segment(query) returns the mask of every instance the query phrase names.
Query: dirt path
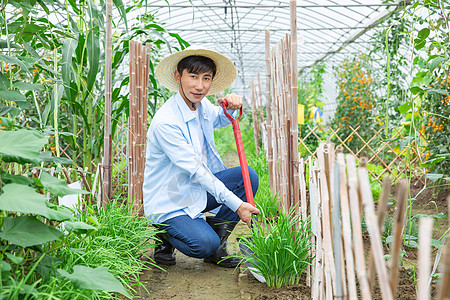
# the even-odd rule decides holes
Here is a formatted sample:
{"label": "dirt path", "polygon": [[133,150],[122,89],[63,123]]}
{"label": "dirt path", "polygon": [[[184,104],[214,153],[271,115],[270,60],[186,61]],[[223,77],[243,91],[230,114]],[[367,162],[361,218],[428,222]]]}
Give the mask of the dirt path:
{"label": "dirt path", "polygon": [[[208,299],[254,299],[259,297],[263,299],[269,299],[275,296],[276,291],[259,282],[251,275],[239,268],[233,269],[222,268],[212,264],[204,263],[203,260],[188,257],[177,251],[176,256],[177,262],[175,266],[165,266],[166,272],[156,269],[146,272],[142,275],[141,280],[147,288],[150,293],[140,292],[142,299],[194,299],[199,300]],[[237,234],[232,234],[229,240],[230,243],[229,248],[230,252],[234,253],[238,251],[236,241]],[[242,232],[246,230],[245,225],[241,222],[235,231]]]}

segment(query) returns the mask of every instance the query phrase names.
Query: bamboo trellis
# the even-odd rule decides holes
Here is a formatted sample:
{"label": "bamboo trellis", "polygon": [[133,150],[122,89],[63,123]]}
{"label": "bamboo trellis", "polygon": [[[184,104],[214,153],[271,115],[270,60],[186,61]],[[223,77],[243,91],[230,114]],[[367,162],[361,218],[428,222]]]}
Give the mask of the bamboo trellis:
{"label": "bamboo trellis", "polygon": [[[423,148],[419,147],[415,147],[415,142],[412,142],[412,147],[410,147],[411,154],[411,158],[408,165],[405,159],[405,155],[408,150],[406,147],[396,152],[394,145],[398,145],[398,140],[386,140],[381,133],[382,129],[377,130],[372,128],[372,135],[369,139],[365,140],[358,131],[360,127],[358,126],[355,128],[349,125],[350,134],[343,139],[338,135],[340,129],[335,130],[331,128],[326,128],[330,133],[329,138],[337,140],[337,145],[343,147],[343,149],[351,154],[356,158],[364,155],[369,157],[368,163],[375,163],[383,165],[383,171],[379,174],[375,174],[368,169],[370,175],[381,183],[381,180],[385,174],[391,175],[396,182],[406,171],[424,184],[421,173],[416,176],[410,165],[417,165],[421,160]],[[317,133],[319,126],[312,127],[307,124],[308,133],[299,139],[299,145],[304,148],[313,159],[317,159],[317,149],[311,149],[306,140],[312,136],[319,142],[323,142],[322,138]],[[352,150],[348,144],[353,137],[357,138],[362,141],[363,146],[356,151]],[[393,135],[403,140],[405,137],[402,133],[403,128],[393,128]],[[381,155],[387,152],[393,158],[389,160]],[[399,171],[398,166],[402,167]]]}
{"label": "bamboo trellis", "polygon": [[[385,262],[381,236],[392,180],[383,181],[383,190],[378,205],[378,214],[376,214],[370,187],[369,174],[366,167],[367,159],[361,157],[359,168],[356,167],[356,160],[353,154],[344,155],[340,146],[335,153],[333,144],[322,144],[316,149],[317,159],[308,158],[309,172],[309,193],[308,212],[311,217],[312,240],[314,260],[309,271],[313,279],[307,283],[311,285],[311,299],[372,299],[375,276],[371,273],[375,271],[383,299],[396,299],[399,262],[405,223],[408,189],[406,180],[400,180],[398,186],[394,232],[389,262]],[[433,219],[425,217],[420,219],[419,234],[419,254],[417,299],[431,299],[430,285],[433,272],[430,267]],[[450,243],[446,243],[441,261],[444,276],[440,284],[438,299],[445,299],[448,295],[448,284],[450,277],[448,270]],[[365,262],[364,238],[361,228],[362,214],[364,214],[370,241],[370,254]],[[305,189],[306,182],[301,183],[301,192]],[[301,163],[299,167],[303,169],[305,165]],[[306,180],[300,175],[300,181]]]}
{"label": "bamboo trellis", "polygon": [[266,86],[268,87],[266,109],[266,125],[267,143],[269,167],[269,176],[272,189],[280,196],[282,207],[286,211],[294,207],[298,210],[302,209],[299,204],[299,176],[298,135],[298,112],[297,108],[298,102],[298,89],[297,85],[298,73],[296,60],[297,56],[296,23],[297,18],[296,13],[296,0],[290,0],[291,18],[291,33],[286,35],[282,40],[280,40],[277,46],[270,49],[270,36],[266,30],[266,61],[267,79]]}
{"label": "bamboo trellis", "polygon": [[138,212],[141,208],[143,203],[143,192],[142,192],[144,173],[145,161],[146,135],[147,125],[148,89],[149,73],[150,53],[151,49],[149,43],[145,46],[136,41],[130,41],[130,70],[129,117],[129,132],[128,136],[129,162],[128,176],[129,178],[128,199],[133,205],[133,210]]}

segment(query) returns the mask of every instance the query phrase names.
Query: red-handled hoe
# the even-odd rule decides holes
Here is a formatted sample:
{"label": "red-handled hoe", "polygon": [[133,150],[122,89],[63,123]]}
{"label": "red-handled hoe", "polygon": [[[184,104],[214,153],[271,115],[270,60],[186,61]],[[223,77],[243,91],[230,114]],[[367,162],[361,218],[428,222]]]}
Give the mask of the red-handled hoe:
{"label": "red-handled hoe", "polygon": [[[240,133],[239,120],[242,115],[242,106],[240,109],[239,116],[235,118],[229,114],[226,108],[228,104],[227,100],[223,99],[219,99],[218,101],[228,119],[231,121],[233,128],[237,149],[238,154],[243,178],[247,202],[255,207],[255,205],[251,183],[248,168],[245,152],[244,150],[241,132]],[[255,268],[251,263],[247,261],[246,266],[255,277],[257,279],[261,282],[265,282],[265,278],[261,275],[255,272],[254,273]],[[253,256],[252,251],[244,244],[238,241],[241,252],[244,256],[250,257]],[[257,216],[252,214],[252,227],[257,226]]]}

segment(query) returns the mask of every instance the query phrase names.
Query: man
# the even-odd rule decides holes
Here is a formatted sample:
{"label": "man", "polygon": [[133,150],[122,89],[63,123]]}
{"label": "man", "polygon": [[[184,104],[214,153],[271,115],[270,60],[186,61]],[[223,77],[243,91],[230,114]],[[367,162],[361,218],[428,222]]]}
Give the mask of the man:
{"label": "man", "polygon": [[[236,76],[236,68],[228,58],[216,52],[199,47],[191,47],[168,56],[159,63],[156,69],[156,77],[161,84],[170,90],[177,91],[156,113],[149,128],[143,191],[145,215],[159,228],[167,232],[158,236],[162,242],[155,249],[154,259],[158,264],[175,265],[174,247],[189,257],[203,258],[205,262],[217,264],[222,267],[237,267],[238,259],[233,257],[223,260],[229,254],[226,248],[227,239],[239,220],[251,225],[251,214],[260,214],[259,210],[246,202],[245,191],[240,167],[226,169],[220,158],[214,143],[214,128],[219,128],[230,124],[222,109],[210,103],[205,96],[223,91],[233,82]],[[242,107],[242,97],[235,95],[226,95],[230,114]],[[249,168],[252,188],[255,195],[258,187],[258,177],[254,170]],[[216,211],[215,217],[207,216],[204,220],[204,212]]]}

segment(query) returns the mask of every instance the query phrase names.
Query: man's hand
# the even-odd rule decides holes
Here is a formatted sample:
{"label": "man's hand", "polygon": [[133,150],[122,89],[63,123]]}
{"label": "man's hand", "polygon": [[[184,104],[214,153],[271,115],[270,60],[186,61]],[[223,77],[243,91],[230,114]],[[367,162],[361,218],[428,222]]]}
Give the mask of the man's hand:
{"label": "man's hand", "polygon": [[237,210],[236,212],[244,223],[246,223],[250,228],[251,226],[251,222],[253,213],[254,214],[259,215],[260,213],[260,211],[255,207],[248,203],[244,202],[243,202]]}
{"label": "man's hand", "polygon": [[224,97],[224,98],[228,103],[227,109],[236,110],[242,107],[242,97],[238,95],[233,94],[229,94]]}

